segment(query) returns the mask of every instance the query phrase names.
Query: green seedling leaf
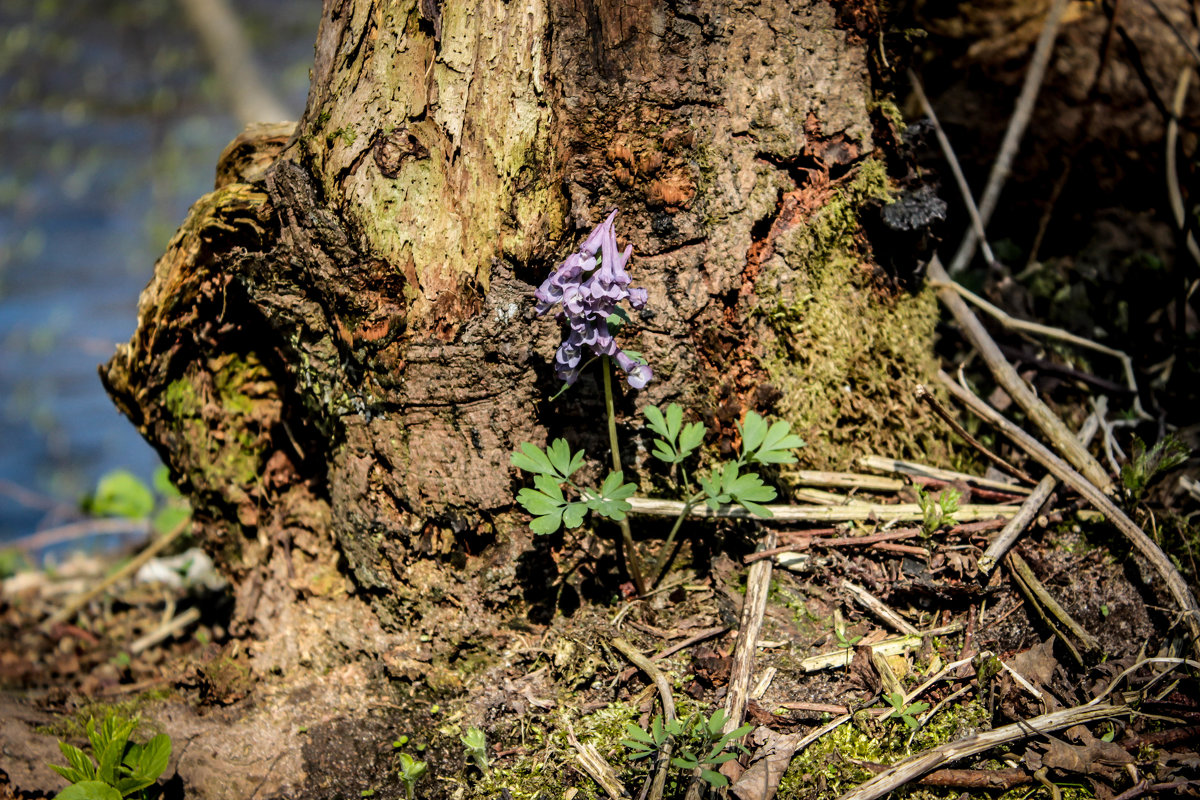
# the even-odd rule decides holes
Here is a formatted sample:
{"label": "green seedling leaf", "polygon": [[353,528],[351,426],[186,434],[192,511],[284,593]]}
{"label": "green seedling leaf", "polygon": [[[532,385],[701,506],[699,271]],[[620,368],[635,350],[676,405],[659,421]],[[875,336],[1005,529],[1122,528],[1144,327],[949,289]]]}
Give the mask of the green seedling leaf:
{"label": "green seedling leaf", "polygon": [[122,796],[128,796],[155,784],[157,778],[151,778],[143,776],[130,776],[119,779],[115,784],[115,788],[120,792]]}
{"label": "green seedling leaf", "polygon": [[553,441],[547,452],[548,459],[555,470],[558,477],[565,480],[582,466],[584,455],[582,451],[572,454],[569,446],[565,439],[559,438]]}
{"label": "green seedling leaf", "polygon": [[630,739],[646,744],[656,744],[656,737],[652,734],[631,723],[626,723],[626,732]]}
{"label": "green seedling leaf", "polygon": [[164,498],[169,500],[181,498],[181,494],[170,478],[170,470],[164,465],[158,467],[153,474],[152,479],[152,486],[157,493]]}
{"label": "green seedling leaf", "polygon": [[682,423],[682,408],[677,404],[673,403],[668,406],[665,417],[667,428],[669,441],[675,443],[680,432]]}
{"label": "green seedling leaf", "polygon": [[96,779],[96,768],[94,762],[80,749],[60,740],[59,747],[70,766],[69,769],[51,765],[53,769],[69,781],[73,783],[88,780]]}
{"label": "green seedling leaf", "polygon": [[1120,471],[1121,481],[1130,500],[1137,502],[1158,474],[1169,470],[1185,462],[1190,456],[1190,450],[1183,442],[1171,435],[1168,435],[1148,449],[1141,439],[1135,436],[1132,441],[1130,458]]}
{"label": "green seedling leaf", "polygon": [[697,476],[697,480],[702,490],[707,497],[706,502],[709,508],[715,511],[732,500],[731,496],[721,488],[724,480],[725,467],[733,467],[736,472],[736,465],[728,464],[720,467],[708,476],[703,475]]}
{"label": "green seedling leaf", "polygon": [[756,473],[747,473],[737,477],[729,483],[727,491],[737,503],[753,513],[764,518],[772,518],[771,510],[760,504],[774,500],[777,496],[775,489],[765,485]]}
{"label": "green seedling leaf", "polygon": [[122,762],[129,736],[137,723],[132,720],[123,720],[110,715],[104,721],[98,733],[90,725],[88,732],[93,745],[93,750],[97,763],[97,778],[111,785],[115,785],[119,777],[118,769]]}
{"label": "green seedling leaf", "polygon": [[518,491],[518,501],[531,515],[538,516],[556,513],[560,513],[564,505],[561,497],[557,498],[549,496],[544,493],[531,489],[525,488]]}
{"label": "green seedling leaf", "polygon": [[417,760],[407,753],[403,753],[399,755],[401,780],[411,788],[413,784],[427,773],[427,762]]}
{"label": "green seedling leaf", "polygon": [[648,360],[641,352],[627,349],[622,352],[636,363],[643,365],[648,365]]}
{"label": "green seedling leaf", "polygon": [[629,740],[622,740],[620,743],[631,750],[626,755],[627,761],[632,761],[647,757],[653,754],[655,750],[647,748],[641,749],[645,747]]}
{"label": "green seedling leaf", "polygon": [[691,770],[696,768],[700,763],[698,759],[694,754],[686,751],[679,756],[672,758],[671,763],[678,768],[686,770]]}
{"label": "green seedling leaf", "polygon": [[136,748],[136,756],[127,755],[124,762],[131,770],[134,775],[143,777],[150,780],[149,785],[154,783],[167,768],[172,750],[172,741],[166,734],[159,733],[152,738],[144,745]]}
{"label": "green seedling leaf", "polygon": [[728,785],[728,779],[720,773],[710,769],[701,769],[701,778],[710,784],[713,788],[721,788]]}
{"label": "green seedling leaf", "polygon": [[615,311],[606,317],[606,322],[610,332],[614,334],[618,333],[622,327],[630,321],[628,314],[623,308],[617,307]]}
{"label": "green seedling leaf", "polygon": [[519,469],[535,474],[556,475],[555,471],[545,451],[533,444],[527,442],[520,444],[520,452],[515,452],[510,455],[510,463]]}
{"label": "green seedling leaf", "polygon": [[702,443],[706,433],[706,428],[702,423],[696,422],[692,422],[683,427],[680,435],[679,444],[679,448],[681,459],[686,456],[699,447]]}
{"label": "green seedling leaf", "polygon": [[834,632],[841,646],[845,648],[850,648],[856,645],[863,637],[863,635],[859,635],[849,640],[841,630],[835,629]]}
{"label": "green seedling leaf", "polygon": [[571,529],[579,527],[582,523],[589,509],[589,504],[582,502],[572,502],[567,505],[562,514],[562,519],[564,527]]}
{"label": "green seedling leaf", "polygon": [[54,800],[122,800],[122,795],[115,787],[100,781],[89,780],[75,783],[67,787],[56,795]]}
{"label": "green seedling leaf", "polygon": [[667,444],[673,444],[673,438],[669,435],[667,423],[661,411],[656,406],[648,405],[643,408],[642,413],[646,417],[650,430],[667,440]]}
{"label": "green seedling leaf", "polygon": [[764,418],[751,410],[746,416],[743,422],[737,426],[741,434],[742,440],[742,456],[743,460],[750,458],[761,446],[768,432],[768,425]]}
{"label": "green seedling leaf", "polygon": [[680,454],[675,451],[675,449],[661,439],[655,439],[653,442],[653,455],[660,460],[672,465],[682,460]]}
{"label": "green seedling leaf", "polygon": [[619,521],[625,518],[626,513],[632,506],[625,500],[636,492],[636,485],[623,483],[623,472],[617,471],[609,474],[600,488],[597,496],[591,498],[586,502],[588,507],[605,517]]}
{"label": "green seedling leaf", "polygon": [[799,437],[790,433],[790,423],[780,420],[773,423],[767,431],[759,448],[749,458],[754,461],[764,464],[791,464],[797,461],[791,450],[805,446],[804,441]]}
{"label": "green seedling leaf", "polygon": [[152,522],[152,527],[159,536],[164,535],[172,531],[181,524],[187,521],[191,515],[191,511],[189,507],[178,505],[170,505],[155,513]]}

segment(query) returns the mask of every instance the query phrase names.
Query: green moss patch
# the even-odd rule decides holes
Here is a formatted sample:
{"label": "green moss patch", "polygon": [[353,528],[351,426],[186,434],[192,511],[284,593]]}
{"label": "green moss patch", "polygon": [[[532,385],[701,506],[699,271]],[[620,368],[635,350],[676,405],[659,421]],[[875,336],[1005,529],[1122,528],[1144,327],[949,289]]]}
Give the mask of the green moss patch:
{"label": "green moss patch", "polygon": [[870,160],[861,165],[855,178],[839,189],[809,219],[780,234],[775,243],[775,255],[765,262],[755,288],[760,300],[755,314],[762,322],[763,364],[771,382],[783,392],[780,412],[810,444],[804,454],[806,465],[815,468],[850,468],[854,457],[870,451],[941,463],[948,453],[935,427],[924,419],[912,395],[914,387],[937,371],[931,348],[939,315],[933,291],[926,290],[914,295],[900,294],[877,284],[859,230],[859,211],[866,203],[888,198],[887,177],[881,162]]}

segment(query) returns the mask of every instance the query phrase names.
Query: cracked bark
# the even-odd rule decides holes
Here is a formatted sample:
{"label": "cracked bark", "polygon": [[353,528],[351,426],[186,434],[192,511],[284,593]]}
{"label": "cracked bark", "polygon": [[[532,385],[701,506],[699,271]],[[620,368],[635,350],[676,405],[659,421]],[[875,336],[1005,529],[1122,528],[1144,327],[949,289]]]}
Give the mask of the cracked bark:
{"label": "cracked bark", "polygon": [[[533,316],[532,290],[611,205],[622,207],[618,231],[635,246],[632,273],[651,298],[625,340],[654,364],[657,378],[644,392],[618,399],[626,418],[644,402],[677,402],[724,428],[749,407],[788,415],[789,397],[823,392],[842,410],[804,434],[837,442],[872,441],[878,431],[899,425],[890,385],[844,392],[851,379],[790,348],[761,312],[762,276],[770,274],[772,297],[795,303],[812,276],[897,310],[932,303],[872,284],[870,249],[860,240],[851,257],[817,262],[797,244],[797,234],[817,229],[822,208],[874,155],[866,42],[840,29],[834,9],[824,2],[694,2],[519,0],[376,3],[369,0],[326,0],[307,107],[296,128],[252,127],[222,155],[216,191],[199,200],[162,258],[140,302],[138,332],[101,371],[113,399],[162,455],[197,505],[201,539],[236,582],[242,618],[265,624],[264,591],[283,604],[288,592],[319,593],[322,577],[343,568],[386,623],[401,625],[414,611],[414,564],[472,538],[489,547],[467,573],[502,603],[518,593],[515,560],[530,537],[511,509],[516,486],[507,455],[519,443],[561,435],[603,454],[600,396],[591,378],[550,406],[558,325]],[[915,334],[916,346],[900,354],[885,327],[911,325],[911,315],[890,322],[851,319],[842,332],[865,364],[884,355],[915,368],[928,362],[932,322]],[[627,436],[628,465],[639,458]]]}

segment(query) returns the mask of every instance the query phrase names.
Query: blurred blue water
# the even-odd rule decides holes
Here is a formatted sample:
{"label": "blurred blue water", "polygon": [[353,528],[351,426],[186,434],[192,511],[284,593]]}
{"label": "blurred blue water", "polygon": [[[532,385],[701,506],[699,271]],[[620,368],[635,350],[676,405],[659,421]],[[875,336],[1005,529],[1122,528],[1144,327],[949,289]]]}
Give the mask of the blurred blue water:
{"label": "blurred blue water", "polygon": [[[211,188],[217,155],[239,128],[197,42],[174,0],[128,0],[82,3],[71,0],[0,0],[0,543],[65,520],[105,471],[126,467],[148,481],[159,459],[107,399],[96,370],[134,330],[137,299],[173,230],[196,198]],[[320,8],[320,0],[244,0],[234,3],[274,89],[297,118],[302,111]]]}

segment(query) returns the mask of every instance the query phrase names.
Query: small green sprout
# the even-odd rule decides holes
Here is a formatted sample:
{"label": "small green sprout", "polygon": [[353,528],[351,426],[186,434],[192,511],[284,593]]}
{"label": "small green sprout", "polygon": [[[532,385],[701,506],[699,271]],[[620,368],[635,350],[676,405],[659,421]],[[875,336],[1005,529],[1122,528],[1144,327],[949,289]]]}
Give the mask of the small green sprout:
{"label": "small green sprout", "polygon": [[427,773],[427,762],[415,759],[407,753],[401,753],[399,757],[400,767],[399,778],[405,789],[406,797],[410,800],[414,797],[414,787],[417,781]]}
{"label": "small green sprout", "polygon": [[110,714],[97,729],[94,718],[88,721],[86,728],[93,757],[64,741],[59,741],[59,746],[69,766],[49,766],[72,784],[55,796],[55,800],[120,800],[127,797],[144,797],[146,788],[154,785],[167,766],[172,748],[171,739],[164,734],[158,734],[143,745],[131,742],[130,737],[137,725],[137,721]]}
{"label": "small green sprout", "polygon": [[923,514],[922,529],[926,535],[931,535],[939,529],[955,522],[953,515],[958,511],[958,503],[962,496],[957,490],[949,489],[943,491],[937,499],[933,498],[924,488],[917,486],[918,504]]}
{"label": "small green sprout", "polygon": [[853,648],[863,637],[863,635],[859,635],[852,638],[848,638],[842,629],[835,629],[834,632],[841,647],[848,649]]}
{"label": "small green sprout", "polygon": [[1132,503],[1138,502],[1156,476],[1183,463],[1190,457],[1191,451],[1183,442],[1171,435],[1167,435],[1148,449],[1143,441],[1134,435],[1131,447],[1131,456],[1125,465],[1121,467],[1120,477],[1128,499]]}
{"label": "small green sprout", "polygon": [[466,749],[468,756],[485,775],[489,772],[489,763],[486,750],[486,738],[484,733],[480,728],[472,726],[459,738]]}
{"label": "small green sprout", "polygon": [[736,741],[752,731],[753,726],[747,724],[725,734],[721,733],[728,719],[724,710],[720,708],[709,717],[699,714],[686,722],[678,719],[664,724],[661,716],[656,715],[648,732],[629,722],[626,727],[628,738],[621,742],[628,750],[627,759],[633,761],[661,752],[670,739],[679,745],[678,754],[671,758],[671,765],[681,770],[690,771],[700,768],[700,777],[716,789],[728,785],[728,779],[717,770],[720,765],[736,757],[736,753],[728,749],[733,748],[746,752]]}
{"label": "small green sprout", "polygon": [[[518,493],[517,502],[534,517],[529,528],[536,534],[553,534],[563,526],[569,529],[579,527],[590,510],[615,521],[623,520],[632,506],[625,500],[636,492],[635,484],[625,482],[622,470],[609,473],[598,490],[578,486],[570,477],[583,466],[584,455],[583,451],[572,451],[565,439],[558,438],[545,450],[529,442],[521,444],[519,451],[510,455],[512,465],[533,475],[534,488],[522,488]],[[572,490],[572,500],[562,491],[564,485]]]}
{"label": "small green sprout", "polygon": [[899,718],[911,729],[915,731],[920,726],[916,716],[922,713],[930,707],[927,703],[919,702],[905,706],[903,693],[898,692],[884,694],[884,698],[893,708],[881,719]]}

